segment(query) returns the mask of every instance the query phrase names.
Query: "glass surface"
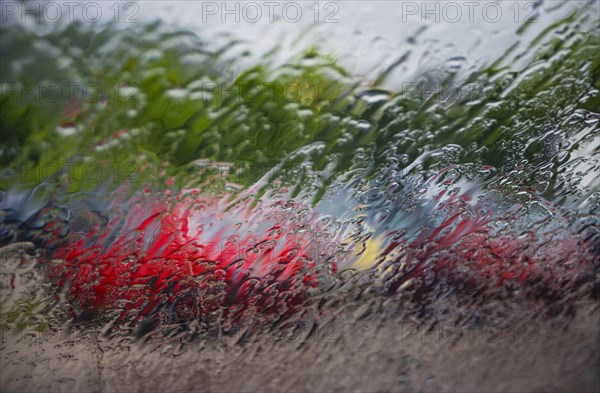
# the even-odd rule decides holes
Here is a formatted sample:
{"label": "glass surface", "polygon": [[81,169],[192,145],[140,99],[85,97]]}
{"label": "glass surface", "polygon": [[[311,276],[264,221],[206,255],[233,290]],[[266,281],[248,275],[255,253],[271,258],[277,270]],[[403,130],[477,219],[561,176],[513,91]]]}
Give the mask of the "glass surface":
{"label": "glass surface", "polygon": [[600,269],[600,1],[189,1],[2,1],[0,13],[0,388],[1,392],[324,391],[532,391],[599,391]]}

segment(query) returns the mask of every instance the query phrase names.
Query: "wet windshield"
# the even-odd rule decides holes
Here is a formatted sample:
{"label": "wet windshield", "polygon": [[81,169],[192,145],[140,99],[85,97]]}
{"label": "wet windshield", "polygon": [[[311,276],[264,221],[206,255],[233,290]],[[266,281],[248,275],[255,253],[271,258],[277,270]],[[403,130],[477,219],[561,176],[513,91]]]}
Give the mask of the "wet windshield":
{"label": "wet windshield", "polygon": [[551,1],[460,1],[106,2],[5,1],[1,3],[0,78],[0,363],[1,391],[586,391],[600,388],[598,340],[600,165],[600,14],[598,1]]}

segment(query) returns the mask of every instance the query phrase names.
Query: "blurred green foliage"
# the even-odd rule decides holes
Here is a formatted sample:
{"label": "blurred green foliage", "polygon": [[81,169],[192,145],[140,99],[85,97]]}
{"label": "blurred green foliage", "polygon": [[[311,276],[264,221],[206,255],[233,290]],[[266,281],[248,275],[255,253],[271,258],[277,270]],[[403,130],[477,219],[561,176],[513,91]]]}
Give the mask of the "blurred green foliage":
{"label": "blurred green foliage", "polygon": [[[357,168],[368,179],[391,161],[411,164],[421,156],[417,170],[438,170],[449,164],[490,166],[508,171],[517,163],[542,164],[549,160],[543,148],[549,130],[556,129],[564,140],[580,131],[599,106],[600,42],[597,32],[583,31],[580,21],[590,16],[584,10],[552,25],[529,45],[534,56],[521,70],[511,66],[520,56],[511,49],[489,65],[469,75],[445,69],[434,90],[423,90],[433,78],[426,71],[411,85],[415,88],[392,93],[374,86],[365,87],[348,75],[334,60],[313,49],[303,52],[282,67],[273,67],[268,60],[234,74],[237,62],[226,55],[236,45],[235,41],[214,52],[196,34],[172,29],[158,23],[136,26],[123,30],[109,24],[101,27],[75,23],[39,35],[20,25],[2,26],[1,58],[0,151],[3,173],[0,186],[5,188],[18,183],[35,184],[67,164],[70,169],[65,181],[68,191],[95,189],[104,177],[86,175],[86,165],[98,165],[102,173],[119,180],[134,175],[141,185],[173,176],[181,187],[216,162],[230,168],[224,178],[248,186],[270,171],[276,176],[289,167],[299,191],[306,183],[315,187],[317,201],[332,181]],[[556,178],[560,161],[551,164],[551,177]],[[302,167],[310,168],[313,176],[295,173]],[[532,178],[523,178],[523,185],[536,181]],[[12,176],[10,168],[19,170]]]}

